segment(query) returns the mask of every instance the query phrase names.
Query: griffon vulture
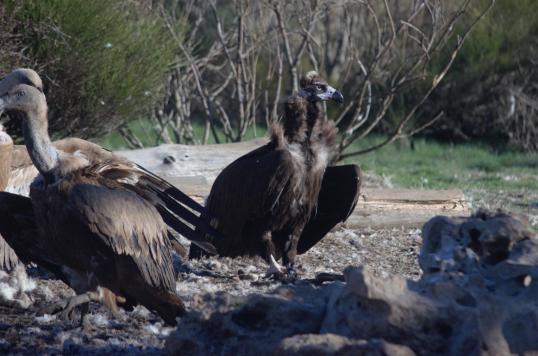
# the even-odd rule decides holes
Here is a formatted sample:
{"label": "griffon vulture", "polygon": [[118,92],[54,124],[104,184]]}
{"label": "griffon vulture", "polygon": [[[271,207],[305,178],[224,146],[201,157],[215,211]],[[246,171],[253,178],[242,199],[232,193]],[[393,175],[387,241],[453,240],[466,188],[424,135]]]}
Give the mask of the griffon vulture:
{"label": "griffon vulture", "polygon": [[[115,311],[119,301],[127,306],[141,304],[159,315],[169,324],[175,324],[175,317],[184,313],[185,307],[175,293],[175,276],[172,264],[169,226],[196,241],[197,237],[194,231],[186,232],[187,226],[172,213],[180,205],[182,214],[193,220],[199,219],[175,199],[181,198],[183,202],[190,203],[182,193],[151,173],[98,147],[67,153],[54,148],[48,135],[47,106],[43,91],[29,83],[7,85],[0,81],[0,110],[8,111],[21,121],[25,143],[32,161],[39,173],[30,186],[30,199],[5,192],[0,193],[0,232],[23,261],[32,261],[48,269],[71,286],[78,294],[60,306],[62,315],[69,316],[75,307],[94,301],[102,302]],[[198,238],[197,244],[210,250],[211,245]],[[196,227],[206,229],[201,222]]]}
{"label": "griffon vulture", "polygon": [[[335,147],[336,129],[332,122],[324,120],[320,105],[320,101],[331,100],[341,103],[343,98],[342,94],[330,86],[315,72],[310,72],[300,80],[300,91],[290,96],[285,103],[285,111],[282,123],[273,126],[269,143],[241,157],[226,167],[215,180],[205,206],[213,217],[212,224],[224,237],[213,242],[221,256],[260,255],[270,264],[268,274],[286,280],[295,278],[294,265],[296,254],[306,252],[339,222],[347,218],[356,204],[360,185],[360,170],[356,165],[327,168]],[[190,256],[196,258],[204,253],[191,245]],[[276,262],[280,257],[283,261],[284,267]]]}
{"label": "griffon vulture", "polygon": [[[52,143],[58,151],[68,154],[76,154],[83,155],[93,165],[104,161],[116,166],[117,173],[127,175],[121,181],[127,188],[133,190],[155,205],[168,226],[169,234],[174,249],[181,254],[186,254],[185,250],[175,238],[178,233],[198,244],[205,250],[214,253],[214,247],[200,238],[198,233],[194,232],[190,226],[194,226],[200,231],[207,230],[211,235],[216,233],[207,223],[196,215],[207,214],[204,208],[175,187],[130,161],[116,155],[91,142],[76,138],[67,138]],[[10,170],[9,160],[0,160],[0,170],[9,173],[9,178],[5,191],[28,196],[30,189],[30,185],[39,173],[32,161],[25,146],[15,145],[12,150]],[[37,73],[30,69],[17,69],[0,82],[0,92],[19,84],[26,84],[33,87],[42,92],[43,86],[41,79]],[[16,255],[0,236],[0,270],[11,270],[18,262]],[[21,115],[12,111],[11,116]]]}

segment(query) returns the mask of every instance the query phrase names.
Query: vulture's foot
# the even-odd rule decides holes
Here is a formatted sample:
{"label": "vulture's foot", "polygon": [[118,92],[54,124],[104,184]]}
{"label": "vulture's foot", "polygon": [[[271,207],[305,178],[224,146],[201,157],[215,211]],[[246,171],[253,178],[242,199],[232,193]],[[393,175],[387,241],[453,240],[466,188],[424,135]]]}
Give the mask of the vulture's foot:
{"label": "vulture's foot", "polygon": [[270,255],[269,262],[269,267],[266,273],[265,277],[268,278],[272,278],[279,279],[278,276],[286,274],[286,268],[278,263],[275,259],[273,255]]}
{"label": "vulture's foot", "polygon": [[82,324],[85,315],[89,309],[89,302],[95,299],[90,291],[86,293],[80,294],[60,301],[56,303],[51,304],[41,309],[38,313],[40,315],[48,314],[51,315],[56,315],[60,319],[74,321],[78,321]]}
{"label": "vulture's foot", "polygon": [[279,264],[271,254],[270,256],[269,267],[266,273],[266,278],[272,279],[280,281],[284,283],[291,283],[295,281],[297,277],[297,274],[292,263],[289,264],[285,267]]}

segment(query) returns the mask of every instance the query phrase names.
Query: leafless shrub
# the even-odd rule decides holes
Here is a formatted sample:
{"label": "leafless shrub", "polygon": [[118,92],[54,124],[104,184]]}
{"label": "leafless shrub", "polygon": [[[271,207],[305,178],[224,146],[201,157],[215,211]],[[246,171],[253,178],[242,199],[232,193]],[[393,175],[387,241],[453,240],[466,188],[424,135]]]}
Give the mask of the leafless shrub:
{"label": "leafless shrub", "polygon": [[[30,62],[30,59],[20,50],[23,46],[20,33],[19,35],[16,30],[19,25],[21,23],[10,14],[13,12],[18,10],[14,9],[9,12],[7,6],[3,5],[0,8],[0,34],[0,73],[6,73],[17,67]],[[21,7],[16,4],[12,4],[13,7]]]}
{"label": "leafless shrub", "polygon": [[536,96],[533,98],[520,91],[512,91],[508,95],[508,104],[509,110],[507,116],[501,119],[499,124],[508,124],[509,128],[505,131],[509,133],[508,141],[508,145],[513,148],[529,152],[534,152],[538,151],[538,122],[535,117],[538,117],[538,101]]}
{"label": "leafless shrub", "polygon": [[503,76],[500,85],[493,88],[499,99],[498,104],[493,107],[490,106],[490,117],[497,117],[494,121],[494,130],[506,134],[505,140],[508,146],[517,150],[529,152],[538,152],[538,86],[537,82],[538,76],[538,71],[536,68],[536,63],[529,63],[529,65],[521,68],[514,72]]}
{"label": "leafless shrub", "polygon": [[[420,127],[410,128],[410,122],[446,75],[469,32],[495,2],[491,0],[479,15],[466,20],[467,26],[455,34],[455,25],[465,16],[471,16],[468,11],[471,0],[462,0],[457,3],[438,0],[302,0],[291,2],[283,0],[212,0],[208,2],[182,0],[177,2],[161,2],[161,10],[167,17],[172,33],[174,21],[181,16],[188,19],[191,28],[184,36],[175,33],[183,60],[176,64],[171,72],[166,99],[156,111],[154,120],[164,142],[206,143],[211,134],[218,143],[217,129],[222,130],[226,141],[240,141],[249,129],[260,122],[267,124],[278,119],[278,104],[286,88],[297,90],[300,73],[313,69],[318,70],[333,83],[343,89],[347,104],[339,109],[329,108],[328,116],[339,124],[341,139],[339,145],[342,158],[369,152],[402,137],[412,135],[435,123],[443,112],[436,113]],[[381,126],[389,124],[391,131],[383,143],[357,151],[343,153],[355,141],[365,137]],[[424,90],[413,103],[406,103],[407,111],[397,116],[389,115],[402,93],[419,82]],[[432,72],[431,61],[442,49],[450,53],[443,65]],[[193,133],[191,121],[200,118],[206,127],[200,140]]]}

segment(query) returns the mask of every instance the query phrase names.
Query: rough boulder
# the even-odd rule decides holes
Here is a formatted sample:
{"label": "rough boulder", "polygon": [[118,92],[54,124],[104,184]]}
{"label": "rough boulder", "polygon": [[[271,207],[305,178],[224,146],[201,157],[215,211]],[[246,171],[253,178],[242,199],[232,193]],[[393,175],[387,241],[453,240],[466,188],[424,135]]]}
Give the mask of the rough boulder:
{"label": "rough boulder", "polygon": [[344,272],[345,283],[335,282],[316,287],[305,280],[290,286],[284,286],[269,294],[238,297],[208,294],[199,300],[194,312],[181,320],[178,329],[167,339],[166,350],[169,354],[216,354],[301,355],[353,355],[472,354],[495,355],[532,353],[538,351],[538,282],[538,237],[525,223],[505,214],[480,211],[469,218],[436,217],[428,222],[422,229],[423,242],[419,260],[423,274],[419,281],[408,280],[398,275],[382,278],[362,267],[348,267]]}

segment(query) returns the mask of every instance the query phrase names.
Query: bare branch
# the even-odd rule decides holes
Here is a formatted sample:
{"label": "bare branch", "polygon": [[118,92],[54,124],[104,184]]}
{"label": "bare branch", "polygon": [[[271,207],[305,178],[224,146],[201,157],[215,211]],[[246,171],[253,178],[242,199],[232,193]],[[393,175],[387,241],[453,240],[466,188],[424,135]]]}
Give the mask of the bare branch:
{"label": "bare branch", "polygon": [[[341,155],[341,159],[343,159],[358,155],[367,153],[380,148],[395,141],[402,134],[402,130],[415,114],[417,110],[421,107],[431,94],[437,87],[451,67],[457,55],[460,51],[463,45],[465,40],[471,32],[474,27],[491,8],[494,4],[496,0],[491,0],[489,6],[481,12],[479,16],[465,29],[460,37],[458,37],[456,46],[452,52],[449,61],[444,67],[433,79],[432,84],[425,94],[423,96],[412,108],[407,114],[399,123],[393,133],[382,142],[364,149]],[[442,113],[437,114],[433,120],[437,121]],[[416,130],[410,133],[416,134],[420,131]],[[464,5],[467,6],[468,2]]]}

